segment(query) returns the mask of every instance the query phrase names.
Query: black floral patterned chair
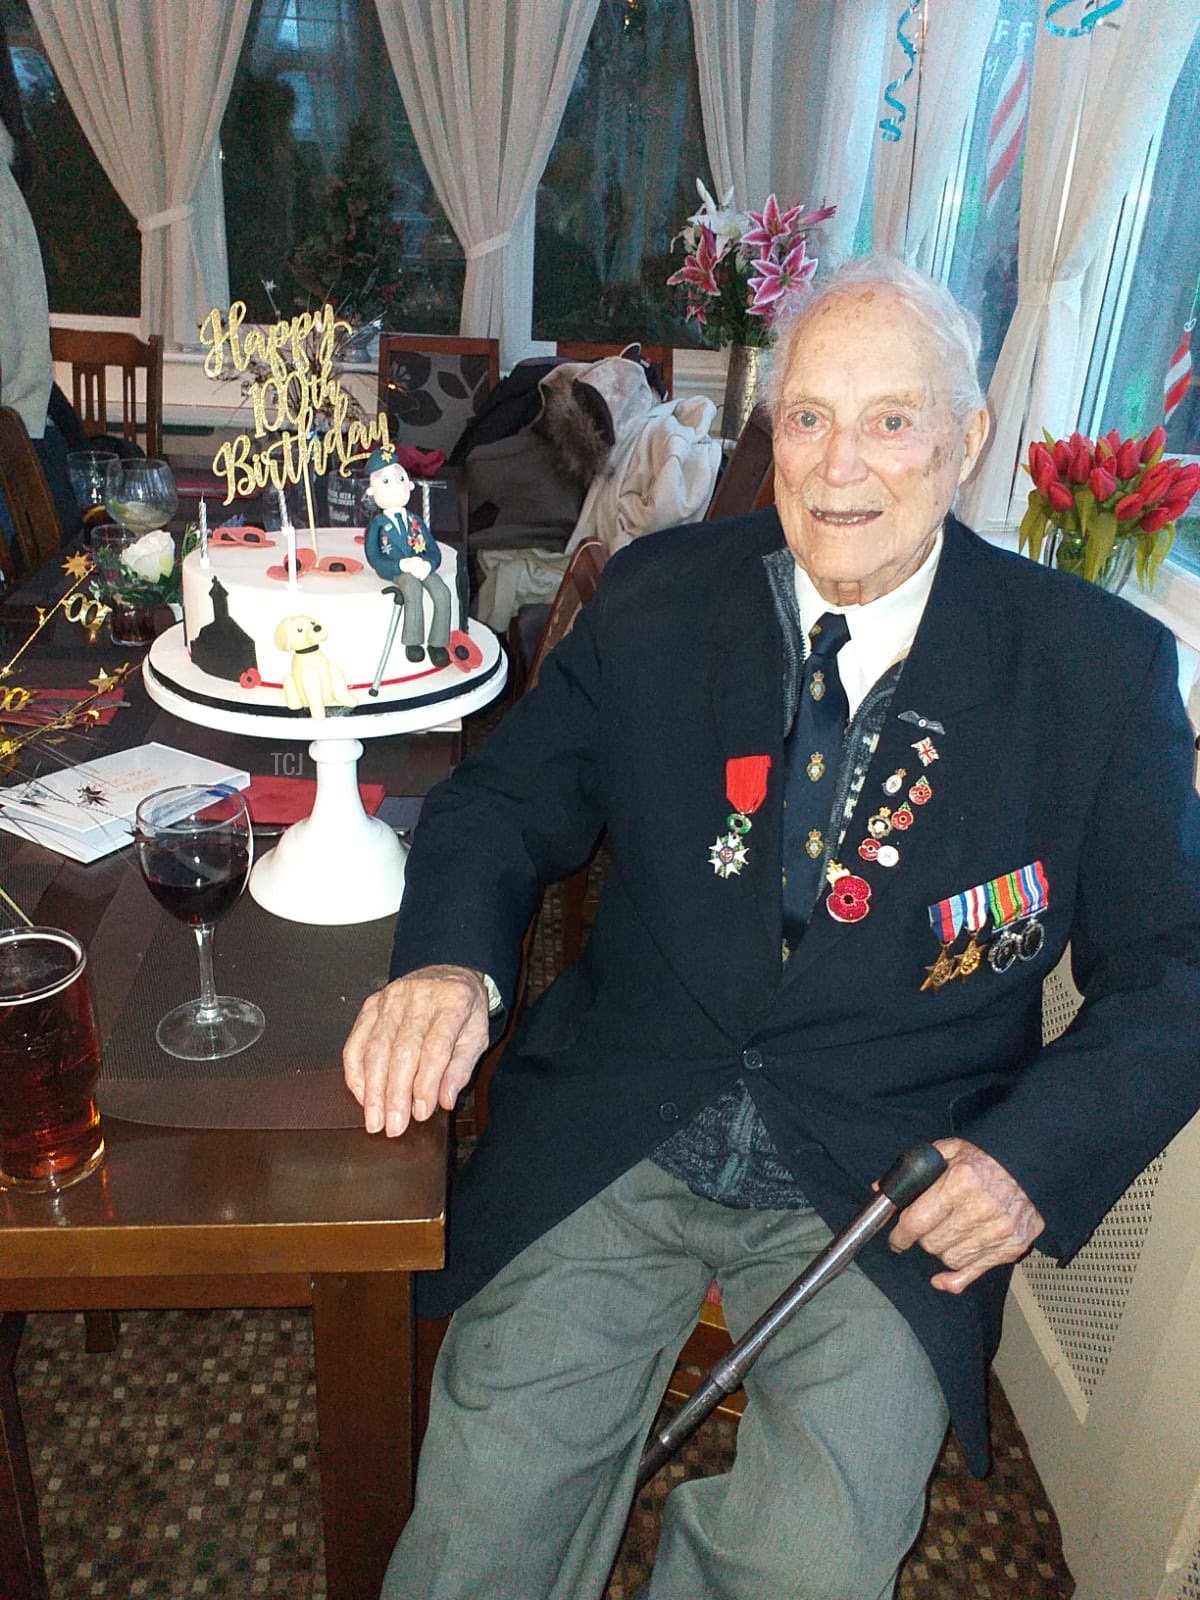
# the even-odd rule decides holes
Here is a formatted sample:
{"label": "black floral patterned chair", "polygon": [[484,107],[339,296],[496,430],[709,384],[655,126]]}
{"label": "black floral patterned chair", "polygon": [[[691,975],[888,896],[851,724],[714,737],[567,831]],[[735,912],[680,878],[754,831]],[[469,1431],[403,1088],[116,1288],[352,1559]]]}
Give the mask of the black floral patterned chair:
{"label": "black floral patterned chair", "polygon": [[499,347],[496,339],[421,335],[385,332],[380,334],[378,405],[387,412],[392,439],[398,444],[449,453],[499,379]]}

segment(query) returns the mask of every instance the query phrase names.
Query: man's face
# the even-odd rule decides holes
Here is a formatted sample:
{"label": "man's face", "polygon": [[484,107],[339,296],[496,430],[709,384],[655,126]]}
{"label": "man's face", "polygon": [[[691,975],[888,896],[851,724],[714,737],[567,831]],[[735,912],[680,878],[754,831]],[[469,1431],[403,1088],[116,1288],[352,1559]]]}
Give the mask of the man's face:
{"label": "man's face", "polygon": [[411,495],[412,483],[405,469],[398,463],[393,463],[370,474],[370,493],[380,511],[401,510],[407,505]]}
{"label": "man's face", "polygon": [[959,485],[971,471],[987,436],[988,418],[984,409],[957,423],[947,403],[940,353],[925,325],[887,288],[864,285],[847,289],[818,307],[794,332],[774,437],[776,503],[790,549],[824,598],[839,604],[864,604],[893,589],[921,565]]}

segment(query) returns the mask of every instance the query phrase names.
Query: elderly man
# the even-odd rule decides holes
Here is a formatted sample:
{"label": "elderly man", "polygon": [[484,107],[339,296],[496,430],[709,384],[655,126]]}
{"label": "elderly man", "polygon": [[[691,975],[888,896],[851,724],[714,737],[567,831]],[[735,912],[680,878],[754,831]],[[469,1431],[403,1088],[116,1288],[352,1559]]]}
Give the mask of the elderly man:
{"label": "elderly man", "polygon": [[[731,1474],[678,1486],[668,1499],[650,1600],[884,1600],[917,1527],[948,1414],[975,1470],[987,1469],[986,1368],[997,1342],[1009,1267],[1034,1241],[1064,1260],[1198,1104],[1200,830],[1172,640],[1153,621],[1095,588],[988,547],[948,513],[989,427],[973,368],[978,331],[939,286],[895,264],[866,261],[829,280],[783,344],[775,401],[776,511],[645,539],[611,563],[597,597],[547,663],[539,687],[428,804],[409,869],[390,986],[368,1001],[346,1047],[346,1073],[371,1129],[393,1134],[456,1099],[487,1039],[487,1007],[510,1003],[521,934],[542,884],[577,866],[606,827],[613,860],[587,951],[527,1015],[491,1091],[492,1124],[454,1194],[449,1269],[429,1282],[428,1310],[458,1308],[439,1360],[416,1507],[391,1563],[384,1594],[414,1600],[595,1600],[625,1522],[640,1447],[678,1350],[715,1275],[731,1329],[739,1334],[855,1211],[898,1149],[929,1137],[948,1159],[945,1174],[770,1346],[752,1373]],[[1041,1047],[1041,985],[1069,943],[1085,1009],[1065,1038]]]}

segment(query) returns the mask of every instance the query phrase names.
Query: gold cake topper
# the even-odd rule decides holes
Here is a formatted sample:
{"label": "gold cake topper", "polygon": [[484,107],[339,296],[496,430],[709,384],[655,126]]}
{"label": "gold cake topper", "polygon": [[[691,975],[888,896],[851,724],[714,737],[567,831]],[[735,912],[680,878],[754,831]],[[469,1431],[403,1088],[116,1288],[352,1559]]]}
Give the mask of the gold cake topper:
{"label": "gold cake topper", "polygon": [[[309,469],[323,475],[334,457],[343,475],[352,462],[365,459],[376,445],[389,444],[387,412],[380,411],[374,421],[348,420],[350,400],[332,371],[337,335],[353,330],[327,303],[320,312],[306,312],[261,328],[244,328],[246,304],[240,300],[231,305],[226,318],[214,307],[200,326],[200,341],[207,348],[203,369],[210,378],[221,378],[228,358],[236,373],[244,373],[255,362],[270,375],[255,380],[248,389],[254,417],[253,433],[244,433],[222,444],[213,457],[213,470],[226,483],[225,505],[239,496],[249,496],[270,485],[280,491],[288,484],[304,484],[310,524],[314,522]],[[330,427],[322,434],[313,433],[313,421],[319,409],[333,416]],[[255,440],[271,439],[256,448]]]}

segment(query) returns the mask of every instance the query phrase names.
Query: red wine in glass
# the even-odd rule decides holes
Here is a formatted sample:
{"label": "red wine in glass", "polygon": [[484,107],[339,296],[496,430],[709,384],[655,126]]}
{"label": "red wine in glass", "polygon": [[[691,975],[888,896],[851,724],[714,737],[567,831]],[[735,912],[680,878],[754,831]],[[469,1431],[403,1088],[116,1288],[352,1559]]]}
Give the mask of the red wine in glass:
{"label": "red wine in glass", "polygon": [[252,831],[244,800],[234,791],[191,786],[175,786],[147,796],[136,809],[135,838],[139,866],[152,895],[171,915],[194,930],[199,958],[202,991],[198,999],[179,1006],[161,1019],[155,1036],[165,1052],[184,1059],[212,1060],[232,1055],[252,1044],[263,1033],[264,1013],[250,1001],[216,994],[212,961],[213,925],[230,911],[246,885],[252,861]]}

